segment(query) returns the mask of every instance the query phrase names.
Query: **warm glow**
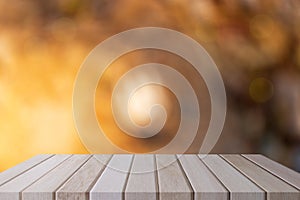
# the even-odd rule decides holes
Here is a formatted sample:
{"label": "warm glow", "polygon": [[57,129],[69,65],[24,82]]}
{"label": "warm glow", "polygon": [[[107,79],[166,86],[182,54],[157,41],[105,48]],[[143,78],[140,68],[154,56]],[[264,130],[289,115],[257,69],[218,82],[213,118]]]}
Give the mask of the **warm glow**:
{"label": "warm glow", "polygon": [[162,102],[163,98],[163,96],[159,96],[159,92],[155,90],[158,88],[154,88],[150,86],[147,86],[139,89],[134,93],[129,101],[128,108],[129,114],[134,123],[135,123],[141,126],[145,126],[149,124],[151,120],[150,116],[151,108],[156,104],[159,102]]}
{"label": "warm glow", "polygon": [[[158,26],[176,30],[188,35],[204,46],[217,64],[225,83],[228,100],[228,111],[227,120],[221,138],[212,153],[261,153],[300,171],[300,32],[300,1],[161,1],[157,0],[151,1],[130,0],[126,1],[80,1],[76,0],[30,1],[9,0],[0,2],[0,172],[36,155],[46,153],[88,153],[78,135],[73,121],[72,104],[72,95],[75,78],[81,64],[90,51],[102,41],[115,34],[136,27]],[[207,90],[202,80],[186,61],[166,52],[149,52],[144,54],[137,52],[131,56],[126,54],[113,63],[99,82],[95,99],[96,113],[99,121],[111,140],[118,145],[133,152],[143,153],[161,147],[169,142],[178,128],[181,114],[176,97],[168,90],[160,86],[145,86],[138,89],[129,100],[121,101],[119,106],[126,107],[133,122],[140,126],[148,126],[154,120],[162,118],[158,111],[161,107],[165,108],[168,118],[164,129],[148,143],[121,133],[116,124],[111,113],[111,93],[120,76],[130,69],[141,64],[151,62],[162,63],[173,67],[190,80],[192,86],[199,92],[198,96],[200,104],[201,118],[200,127],[203,133],[207,132],[210,116],[210,104]],[[202,140],[200,135],[189,153],[197,152]],[[140,78],[154,74],[143,74]],[[134,80],[130,84],[136,84]]]}

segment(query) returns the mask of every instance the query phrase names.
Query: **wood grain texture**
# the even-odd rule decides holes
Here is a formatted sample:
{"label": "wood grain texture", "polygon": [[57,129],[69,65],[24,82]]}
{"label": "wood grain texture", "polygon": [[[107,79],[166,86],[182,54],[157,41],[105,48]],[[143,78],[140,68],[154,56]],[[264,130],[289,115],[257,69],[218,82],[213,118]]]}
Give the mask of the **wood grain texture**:
{"label": "wood grain texture", "polygon": [[125,186],[126,184],[132,161],[133,155],[114,155],[100,177],[99,178],[92,189],[90,193],[91,200],[105,199],[109,199],[114,200],[119,199],[121,200],[123,198]]}
{"label": "wood grain texture", "polygon": [[23,190],[30,185],[47,173],[58,165],[70,156],[71,155],[56,155],[46,160],[40,164],[23,173],[23,174],[13,179],[0,187],[0,199],[3,200],[19,200],[20,195],[22,190]]}
{"label": "wood grain texture", "polygon": [[233,200],[243,199],[244,200],[264,200],[265,198],[264,191],[262,190],[248,179],[217,155],[207,155],[206,157],[201,160],[208,166],[208,167],[224,185],[230,192],[230,199]]}
{"label": "wood grain texture", "polygon": [[44,161],[54,155],[50,155],[43,154],[45,155],[38,155],[34,157],[11,168],[1,173],[0,174],[0,186],[12,179],[23,173],[28,170]]}
{"label": "wood grain texture", "polygon": [[259,154],[245,154],[241,155],[243,156],[271,173],[276,176],[300,190],[300,173],[299,173],[288,168],[264,156]]}
{"label": "wood grain texture", "polygon": [[173,162],[175,155],[156,155],[157,166],[158,170],[158,175],[159,195],[160,199],[164,199],[167,200],[171,199],[176,200],[188,199],[192,199],[193,195],[193,193],[192,189],[189,184],[189,183],[186,179],[185,175],[177,161]]}
{"label": "wood grain texture", "polygon": [[274,200],[299,200],[300,198],[300,192],[286,183],[260,167],[248,160],[239,155],[221,155],[224,159],[230,163],[235,167],[248,178],[258,185],[260,187],[264,189],[267,193],[267,199]]}
{"label": "wood grain texture", "polygon": [[88,200],[89,198],[89,191],[98,177],[100,176],[102,172],[105,167],[105,165],[109,160],[111,156],[112,155],[94,155],[70,178],[65,184],[60,187],[56,193],[56,199],[59,200],[75,199],[84,200]]}
{"label": "wood grain texture", "polygon": [[42,155],[33,158],[0,174],[0,200],[60,200],[71,199],[78,200],[123,199],[127,200],[148,199],[158,199],[162,200],[169,199],[197,199],[206,200],[210,199],[231,200],[241,199],[250,200],[276,200],[280,199],[287,200],[300,200],[299,183],[299,173],[285,167],[261,155],[208,155],[204,157],[200,155],[159,155],[141,154],[137,155],[127,154],[120,155]]}
{"label": "wood grain texture", "polygon": [[187,176],[195,193],[194,195],[194,199],[199,200],[226,200],[228,196],[228,194],[227,190],[223,187],[219,181],[209,170],[206,166],[202,163],[197,155],[179,155],[179,160],[185,173]]}
{"label": "wood grain texture", "polygon": [[135,155],[133,161],[132,167],[129,176],[128,181],[125,192],[125,199],[128,200],[141,200],[139,199],[148,200],[155,200],[157,196],[156,170],[156,166],[155,162],[154,155]]}
{"label": "wood grain texture", "polygon": [[58,166],[40,179],[24,190],[22,193],[23,200],[41,200],[39,199],[48,200],[53,200],[55,197],[55,191],[70,177],[74,174],[78,168],[79,168],[89,159],[90,155],[72,155],[72,156],[63,162]]}

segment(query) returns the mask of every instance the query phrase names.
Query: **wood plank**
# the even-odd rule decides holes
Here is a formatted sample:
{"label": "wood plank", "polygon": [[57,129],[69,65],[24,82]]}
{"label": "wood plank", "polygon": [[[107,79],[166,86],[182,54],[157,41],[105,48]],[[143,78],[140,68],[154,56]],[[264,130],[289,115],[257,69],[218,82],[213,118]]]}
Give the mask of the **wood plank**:
{"label": "wood plank", "polygon": [[238,171],[220,157],[217,155],[207,155],[207,156],[201,159],[215,175],[224,185],[230,192],[230,199],[233,200],[243,199],[244,200],[264,200],[265,196],[264,191],[263,191],[257,186],[244,176]]}
{"label": "wood plank", "polygon": [[300,189],[300,173],[299,173],[284,166],[262,155],[258,154],[245,154],[241,155],[243,156],[271,173],[276,176],[282,179],[286,182],[297,188],[299,191]]}
{"label": "wood plank", "polygon": [[127,155],[123,154],[125,155],[114,155],[107,166],[102,174],[95,184],[90,193],[91,200],[95,199],[111,199],[109,200],[121,199],[123,198],[124,192],[125,187],[128,176],[128,172],[130,171],[130,167],[132,162],[133,155]]}
{"label": "wood plank", "polygon": [[156,161],[158,172],[159,197],[162,199],[166,200],[170,199],[174,200],[191,199],[193,198],[193,193],[192,189],[189,184],[189,183],[186,179],[185,175],[177,161],[173,162],[174,158],[175,160],[175,155],[156,155]]}
{"label": "wood plank", "polygon": [[248,160],[239,155],[221,155],[226,161],[230,163],[235,167],[242,173],[247,177],[254,182],[259,186],[264,189],[267,193],[267,199],[278,200],[286,199],[293,200],[299,200],[300,198],[300,193],[294,188],[265,170]]}
{"label": "wood plank", "polygon": [[7,170],[0,173],[0,186],[12,179],[23,173],[28,170],[39,164],[49,158],[55,155],[50,155],[43,154],[45,155],[38,155],[17,165]]}
{"label": "wood plank", "polygon": [[36,181],[51,170],[57,166],[69,157],[71,156],[69,155],[55,155],[36,166],[25,172],[22,175],[18,176],[0,187],[0,199],[3,200],[19,200],[20,198],[21,191]]}
{"label": "wood plank", "polygon": [[84,200],[88,200],[89,198],[89,193],[90,189],[93,185],[96,180],[101,174],[105,168],[105,164],[108,162],[111,157],[111,155],[94,155],[73,175],[70,179],[57,190],[56,195],[56,199],[58,200],[77,199]]}
{"label": "wood plank", "polygon": [[55,191],[79,169],[91,156],[89,155],[72,155],[71,157],[66,160],[54,169],[37,181],[22,192],[22,194],[23,200],[53,200],[55,197]]}
{"label": "wood plank", "polygon": [[229,195],[227,191],[222,185],[219,181],[209,170],[200,160],[196,155],[179,155],[179,160],[186,175],[189,180],[194,191],[194,199],[199,200],[225,200],[227,199]]}
{"label": "wood plank", "polygon": [[123,155],[42,155],[33,158],[0,174],[0,200],[34,200],[41,199],[45,200],[64,199],[128,199],[132,200],[139,199],[224,199],[242,199],[275,200],[279,199],[292,200],[300,199],[299,183],[300,179],[300,174],[277,163],[261,155],[208,155],[201,159],[201,155],[152,155],[148,154],[138,155]]}
{"label": "wood plank", "polygon": [[146,155],[135,155],[133,161],[132,167],[129,176],[128,181],[125,192],[125,199],[128,200],[141,200],[139,199],[148,200],[155,200],[157,196],[157,183],[155,171],[156,171],[156,166],[154,158],[154,155],[148,155],[150,154]]}

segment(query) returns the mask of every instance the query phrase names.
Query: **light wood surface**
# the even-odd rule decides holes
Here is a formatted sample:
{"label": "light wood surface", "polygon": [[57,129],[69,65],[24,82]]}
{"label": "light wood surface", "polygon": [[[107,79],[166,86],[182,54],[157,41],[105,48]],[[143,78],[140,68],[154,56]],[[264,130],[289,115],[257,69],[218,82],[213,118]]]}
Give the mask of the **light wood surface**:
{"label": "light wood surface", "polygon": [[18,176],[10,181],[1,186],[0,187],[0,199],[3,200],[7,199],[12,200],[18,200],[20,197],[20,193],[27,187],[33,183],[48,172],[54,168],[70,156],[71,155],[55,155],[38,165],[23,173],[22,175]]}
{"label": "light wood surface", "polygon": [[[248,160],[239,155],[223,155],[221,156],[235,167],[248,178],[251,180],[267,192],[267,199],[278,200],[283,200],[281,199],[290,200],[298,200],[300,199],[300,195],[299,191],[294,188],[275,176]],[[284,193],[281,191],[285,191]]]}
{"label": "light wood surface", "polygon": [[195,193],[194,195],[196,200],[226,200],[228,196],[228,192],[227,191],[222,185],[219,181],[200,160],[198,156],[196,155],[179,155],[179,160],[188,178]]}
{"label": "light wood surface", "polygon": [[183,155],[157,155],[143,154],[137,155],[124,154],[120,155],[40,155],[22,163],[0,174],[0,200],[86,200],[115,199],[136,200],[140,199],[147,200],[187,199],[216,200],[235,200],[239,199],[246,200],[300,200],[299,181],[299,173],[283,166],[261,155],[206,155],[189,154]]}
{"label": "light wood surface", "polygon": [[156,171],[155,160],[154,155],[136,155],[134,158],[131,170],[129,176],[128,181],[125,192],[125,199],[132,200],[141,200],[139,199],[148,200],[155,200],[157,197],[157,182]]}
{"label": "light wood surface", "polygon": [[91,191],[91,199],[109,199],[113,200],[122,199],[123,193],[128,176],[128,172],[130,171],[130,167],[132,162],[132,155],[114,155],[109,163],[109,164],[103,172],[103,173],[95,184],[95,185]]}
{"label": "light wood surface", "polygon": [[300,173],[294,171],[270,159],[262,155],[258,154],[245,154],[241,155],[243,156],[271,173],[276,176],[282,179],[288,183],[295,187],[299,190],[300,188]]}
{"label": "light wood surface", "polygon": [[250,200],[255,199],[260,200],[264,200],[265,198],[264,191],[261,190],[258,186],[253,183],[220,157],[217,155],[207,155],[206,157],[202,159],[203,161],[208,167],[211,170],[230,192],[230,196],[231,200],[239,200],[237,199]]}
{"label": "light wood surface", "polygon": [[41,199],[46,200],[52,200],[55,196],[55,192],[59,187],[61,185],[70,177],[85,163],[90,156],[88,155],[79,155],[75,156],[73,155],[64,162],[44,176],[27,188],[22,192],[22,196],[24,200],[37,200]]}
{"label": "light wood surface", "polygon": [[101,157],[97,157],[93,156],[61,187],[60,187],[56,193],[56,199],[61,200],[72,199],[76,199],[85,200],[89,199],[89,192],[90,188],[94,185],[95,180],[101,173],[105,167],[105,163],[107,163],[111,156],[109,155],[102,155]]}
{"label": "light wood surface", "polygon": [[34,157],[7,170],[1,173],[0,174],[0,186],[12,179],[30,169],[36,165],[49,158],[53,156],[54,155],[38,155]]}
{"label": "light wood surface", "polygon": [[160,199],[167,199],[165,200],[174,199],[174,200],[191,199],[193,196],[193,192],[185,175],[177,161],[173,162],[175,155],[156,155],[157,166],[158,170],[159,168],[158,175],[159,195]]}

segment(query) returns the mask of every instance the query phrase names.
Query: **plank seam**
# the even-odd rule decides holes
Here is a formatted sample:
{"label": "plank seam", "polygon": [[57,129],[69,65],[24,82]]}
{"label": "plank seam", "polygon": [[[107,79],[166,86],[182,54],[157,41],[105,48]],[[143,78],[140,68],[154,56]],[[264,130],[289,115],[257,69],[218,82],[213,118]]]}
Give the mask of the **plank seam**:
{"label": "plank seam", "polygon": [[[89,155],[88,159],[81,164],[70,176],[65,179],[65,181],[64,181],[54,190],[53,195],[53,200],[57,199],[56,198],[56,192],[70,179],[80,168],[81,170],[81,167],[89,161],[92,156],[93,155]],[[69,159],[73,156],[77,156],[73,154],[70,158],[67,159]]]}
{"label": "plank seam", "polygon": [[157,162],[156,155],[153,155],[154,161],[154,165],[155,173],[154,171],[155,175],[155,178],[156,190],[157,188],[156,193],[156,199],[159,200],[160,199],[159,192],[159,186],[158,177],[158,173]]}
{"label": "plank seam", "polygon": [[[113,157],[113,155],[110,155],[110,157],[104,165],[104,166],[99,172],[92,183],[91,183],[87,189],[86,194],[87,199],[90,199],[90,192],[93,188],[100,177],[103,173],[103,172],[106,168],[108,164],[111,160]],[[93,157],[95,156],[93,155],[92,155],[89,160]],[[96,157],[94,158],[98,161]]]}
{"label": "plank seam", "polygon": [[183,176],[187,183],[191,191],[191,200],[193,200],[195,195],[195,192],[191,184],[191,183],[188,178],[185,171],[184,170],[179,160],[178,155],[175,155],[176,159],[176,161],[178,164],[180,169],[181,169]]}
{"label": "plank seam", "polygon": [[127,174],[124,185],[122,191],[122,199],[125,200],[125,193],[128,182],[129,176],[131,172],[133,164],[133,161],[135,157],[135,155],[133,155],[131,159],[131,161],[128,172],[127,173]]}
{"label": "plank seam", "polygon": [[22,171],[19,175],[18,173],[17,175],[2,183],[0,185],[1,186],[9,182],[15,178],[30,170],[43,162],[44,162],[54,156],[56,155],[54,154],[50,154],[52,155],[47,158],[37,163],[26,170]]}
{"label": "plank seam", "polygon": [[[264,192],[265,200],[268,200],[268,195],[269,193],[264,189],[256,183],[244,173],[239,169],[228,161],[220,154],[217,155],[226,162],[235,169],[242,175],[255,185],[259,188]],[[240,155],[239,153],[238,155]]]}
{"label": "plank seam", "polygon": [[203,162],[203,164],[208,170],[217,180],[223,187],[227,192],[227,199],[230,200],[231,198],[231,193],[229,189],[229,188],[226,187],[220,179],[219,181],[219,179],[213,171],[207,166],[205,162],[204,163],[200,157],[199,158],[199,153],[196,157],[199,159],[202,164]]}
{"label": "plank seam", "polygon": [[266,171],[276,177],[292,187],[298,191],[300,191],[297,187],[292,184],[291,184],[279,176],[277,175],[273,172],[266,168],[255,162],[250,159],[249,159],[242,154],[241,155],[242,157],[251,162],[260,168]]}
{"label": "plank seam", "polygon": [[29,187],[35,183],[43,177],[45,176],[53,170],[55,169],[67,160],[73,156],[71,155],[70,155],[67,157],[57,165],[55,167],[48,171],[36,180],[34,181],[19,192],[20,198],[20,200],[24,199],[23,198],[23,194],[24,190],[25,190]]}

